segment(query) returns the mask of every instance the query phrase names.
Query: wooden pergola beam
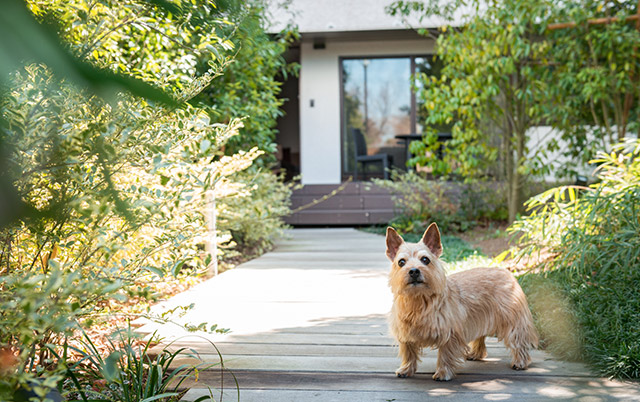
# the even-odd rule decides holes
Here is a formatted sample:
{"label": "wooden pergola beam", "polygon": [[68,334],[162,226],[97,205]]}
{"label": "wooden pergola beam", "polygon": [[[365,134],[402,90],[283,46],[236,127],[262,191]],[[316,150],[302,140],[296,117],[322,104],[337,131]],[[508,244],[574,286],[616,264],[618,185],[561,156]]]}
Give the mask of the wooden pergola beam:
{"label": "wooden pergola beam", "polygon": [[[615,22],[617,22],[621,19],[617,17],[608,17],[604,18],[599,18],[595,19],[587,20],[587,25],[603,25]],[[549,30],[556,30],[560,29],[573,28],[579,25],[575,22],[565,22],[561,23],[556,23],[548,25],[547,28]],[[634,14],[624,18],[625,22],[640,21],[640,14]]]}

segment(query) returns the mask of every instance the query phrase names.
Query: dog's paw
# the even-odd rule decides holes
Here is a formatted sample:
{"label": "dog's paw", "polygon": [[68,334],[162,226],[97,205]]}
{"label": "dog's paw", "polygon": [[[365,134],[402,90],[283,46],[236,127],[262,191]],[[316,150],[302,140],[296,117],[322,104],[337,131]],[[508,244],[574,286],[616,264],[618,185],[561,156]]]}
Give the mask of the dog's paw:
{"label": "dog's paw", "polygon": [[403,366],[397,369],[395,373],[398,378],[406,378],[410,377],[414,375],[417,369],[418,368],[414,365],[410,365],[406,366]]}
{"label": "dog's paw", "polygon": [[484,360],[487,356],[487,354],[486,350],[482,350],[480,351],[470,351],[465,354],[465,356],[466,360],[471,361],[480,361]]}
{"label": "dog's paw", "polygon": [[442,381],[444,382],[449,381],[454,377],[453,373],[449,370],[437,370],[432,377],[434,380],[438,381]]}
{"label": "dog's paw", "polygon": [[487,356],[475,355],[470,354],[466,356],[466,360],[471,361],[482,361]]}
{"label": "dog's paw", "polygon": [[396,376],[399,378],[408,378],[412,376],[416,372],[409,371],[405,371],[397,370],[396,372]]}

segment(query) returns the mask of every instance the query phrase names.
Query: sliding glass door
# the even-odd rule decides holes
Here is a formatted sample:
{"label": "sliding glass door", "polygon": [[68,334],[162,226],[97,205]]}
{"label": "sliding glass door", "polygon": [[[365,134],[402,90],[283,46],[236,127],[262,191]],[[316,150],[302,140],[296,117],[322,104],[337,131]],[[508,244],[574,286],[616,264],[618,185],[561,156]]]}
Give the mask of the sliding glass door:
{"label": "sliding glass door", "polygon": [[[416,100],[411,88],[412,72],[425,72],[430,69],[429,61],[431,57],[424,56],[418,57],[405,57],[345,58],[341,59],[342,88],[342,160],[343,174],[346,178],[354,174],[356,153],[354,142],[353,131],[358,130],[364,135],[367,155],[386,154],[392,157],[394,167],[404,169],[406,160],[405,141],[395,136],[416,133],[419,128],[416,121]],[[382,176],[381,164],[372,164],[369,169]]]}

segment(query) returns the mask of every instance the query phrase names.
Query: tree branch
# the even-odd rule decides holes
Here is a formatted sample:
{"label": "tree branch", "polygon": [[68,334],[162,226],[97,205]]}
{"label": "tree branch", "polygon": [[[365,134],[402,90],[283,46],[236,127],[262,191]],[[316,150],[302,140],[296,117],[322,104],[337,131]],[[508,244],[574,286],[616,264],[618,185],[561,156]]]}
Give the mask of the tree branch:
{"label": "tree branch", "polygon": [[[617,17],[606,17],[602,18],[592,19],[586,21],[586,25],[604,25],[620,21],[621,19]],[[576,28],[579,24],[575,22],[564,22],[562,23],[556,23],[547,25],[547,30],[556,30],[570,28]],[[633,14],[622,19],[626,22],[636,21],[636,22],[640,21],[640,14]]]}

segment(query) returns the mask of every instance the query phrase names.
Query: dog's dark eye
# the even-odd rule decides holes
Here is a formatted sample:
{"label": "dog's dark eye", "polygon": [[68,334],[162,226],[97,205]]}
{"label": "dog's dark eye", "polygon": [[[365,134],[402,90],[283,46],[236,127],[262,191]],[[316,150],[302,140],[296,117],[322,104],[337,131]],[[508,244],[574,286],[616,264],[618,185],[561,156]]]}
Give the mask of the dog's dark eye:
{"label": "dog's dark eye", "polygon": [[406,260],[404,259],[400,259],[398,262],[398,266],[401,267],[402,267],[406,264]]}
{"label": "dog's dark eye", "polygon": [[421,261],[424,265],[428,265],[430,263],[430,259],[428,257],[424,256],[422,258],[421,256]]}

